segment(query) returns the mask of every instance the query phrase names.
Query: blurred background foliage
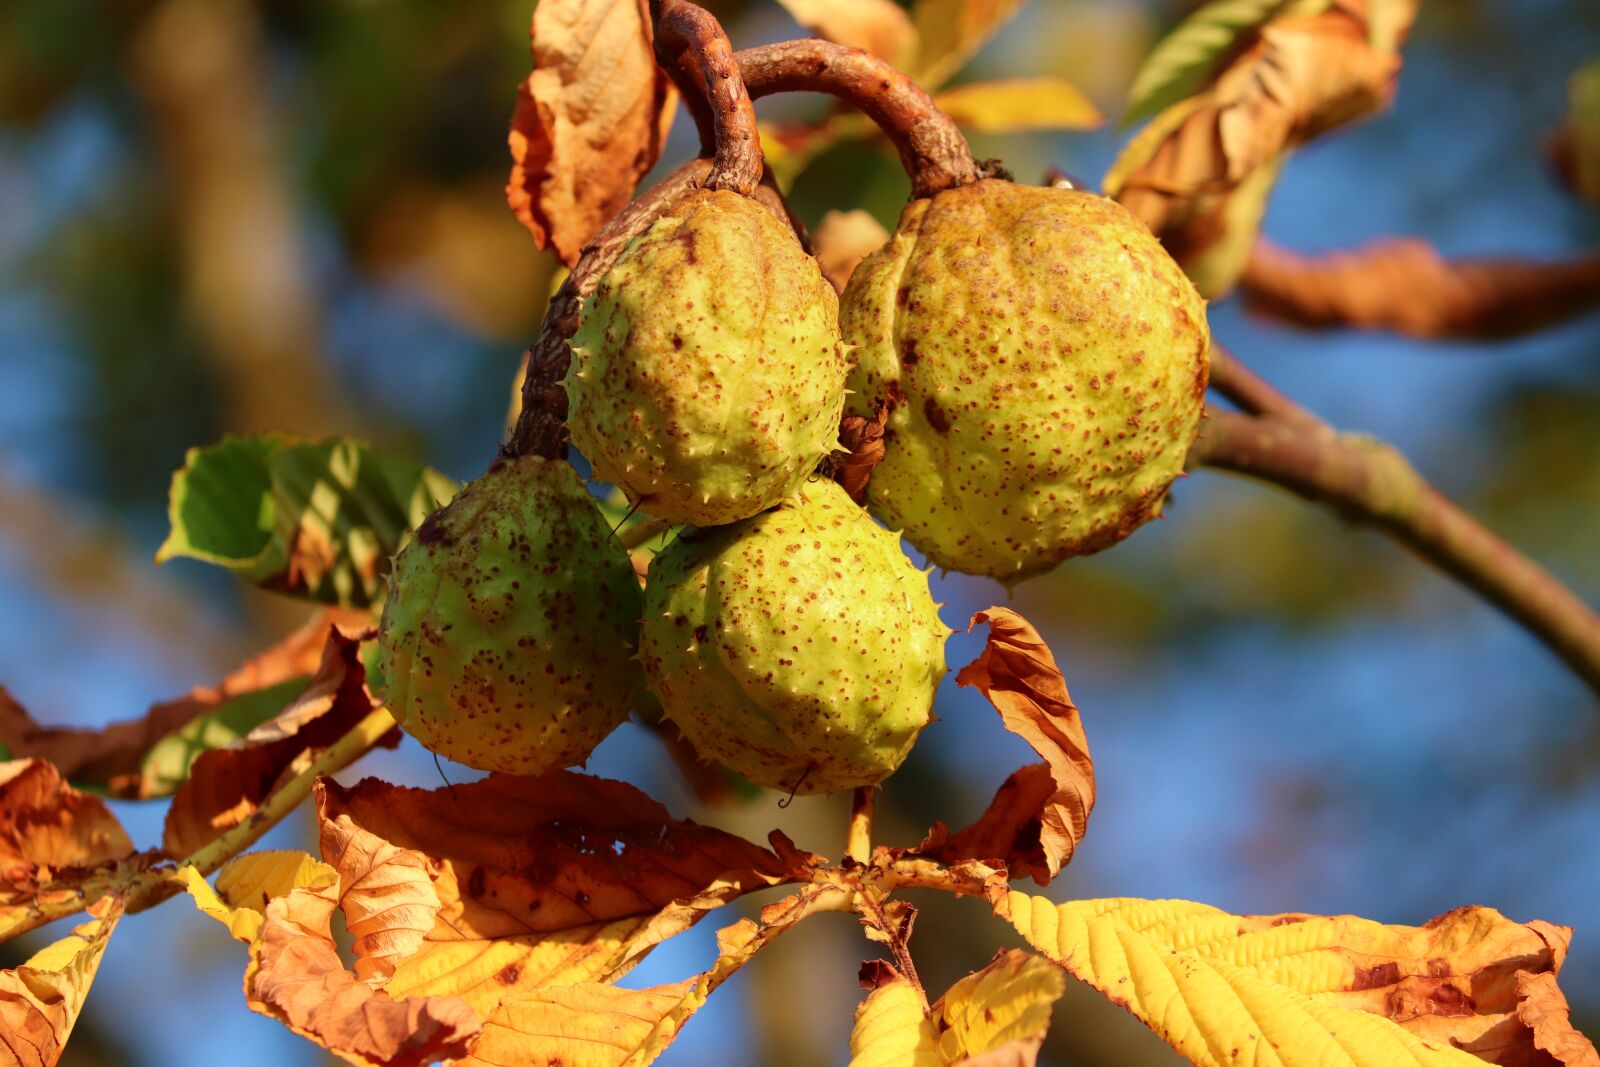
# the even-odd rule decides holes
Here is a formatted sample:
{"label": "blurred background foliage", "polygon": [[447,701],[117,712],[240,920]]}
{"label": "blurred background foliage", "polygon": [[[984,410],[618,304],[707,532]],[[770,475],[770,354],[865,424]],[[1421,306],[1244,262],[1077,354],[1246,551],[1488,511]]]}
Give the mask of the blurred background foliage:
{"label": "blurred background foliage", "polygon": [[[42,719],[91,725],[138,713],[149,702],[211,679],[297,618],[300,611],[190,563],[154,571],[168,480],[187,448],[236,429],[355,434],[466,479],[483,468],[500,434],[520,351],[537,330],[553,268],[504,209],[505,135],[516,83],[526,74],[530,0],[2,0],[0,21],[0,678]],[[1167,519],[1118,548],[1022,586],[1009,601],[1046,632],[1084,713],[1101,780],[1099,810],[1058,896],[1186,896],[1239,912],[1317,911],[1415,923],[1467,902],[1578,927],[1563,985],[1586,1031],[1600,1030],[1600,706],[1547,652],[1485,606],[1384,541],[1274,491],[1205,473],[1179,484]],[[1600,50],[1600,7],[1591,0],[1430,0],[1412,37],[1395,111],[1304,152],[1288,165],[1264,230],[1297,251],[1345,248],[1382,234],[1420,235],[1448,254],[1564,255],[1600,244],[1600,219],[1552,182],[1540,145],[1563,111],[1566,75]],[[1396,442],[1430,478],[1596,603],[1600,601],[1600,318],[1508,344],[1429,344],[1351,333],[1304,334],[1252,320],[1229,302],[1213,307],[1213,330],[1243,358],[1334,423]],[[244,1007],[237,946],[179,902],[128,923],[111,946],[68,1057],[78,1064],[311,1064],[322,1054]],[[662,1062],[803,1065],[841,1062],[865,943],[844,917],[777,945],[714,999]],[[1116,117],[1139,58],[1189,6],[1176,0],[1035,0],[958,78],[1054,74],[1074,82]],[[937,724],[880,799],[882,840],[914,842],[932,818],[969,819],[1026,753],[969,694],[946,687]],[[804,846],[836,851],[845,816],[838,800],[801,800],[782,812],[770,793],[733,810],[698,810],[651,737],[629,726],[601,748],[590,769],[637,780],[682,812],[756,835],[781,824]],[[794,186],[792,206],[813,227],[829,207],[864,206],[891,227],[908,185],[881,147],[849,143],[825,154]],[[1169,1063],[1171,1054],[1098,996],[1068,994],[1045,1053],[1057,1065]],[[929,899],[913,944],[930,989],[983,964],[1006,935],[977,905]],[[1107,131],[973,140],[1028,180],[1055,166],[1095,182],[1120,141]],[[741,46],[798,33],[774,2],[713,2]],[[663,947],[628,984],[681,978],[710,959],[710,925]],[[938,583],[952,625],[1007,593],[988,582],[955,577]],[[436,779],[428,756],[410,742],[360,770],[424,784]],[[116,805],[141,844],[159,837],[160,808]],[[767,117],[820,115],[818,101],[770,100]],[[311,846],[304,823],[280,827],[268,844]],[[693,150],[688,122],[679,119],[665,165]],[[963,636],[949,650],[958,666],[979,648]],[[0,964],[22,959],[32,945],[6,945]]]}

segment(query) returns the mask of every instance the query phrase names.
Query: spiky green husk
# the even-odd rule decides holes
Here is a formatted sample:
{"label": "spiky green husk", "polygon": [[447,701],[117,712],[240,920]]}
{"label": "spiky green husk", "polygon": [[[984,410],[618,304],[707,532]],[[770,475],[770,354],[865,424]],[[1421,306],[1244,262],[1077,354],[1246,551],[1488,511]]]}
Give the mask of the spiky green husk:
{"label": "spiky green husk", "polygon": [[634,657],[642,597],[628,555],[611,537],[600,511],[571,466],[563,461],[528,457],[498,461],[425,522],[395,559],[380,628],[381,663],[388,706],[404,729],[432,751],[481,770],[530,775],[580,763],[624,718],[643,681]]}
{"label": "spiky green husk", "polygon": [[565,387],[570,401],[569,426],[573,442],[592,463],[597,477],[616,484],[645,511],[671,522],[707,526],[735,522],[772,506],[792,493],[836,444],[847,366],[838,331],[838,299],[813,260],[779,221],[752,200],[731,192],[700,190],[688,194],[632,243],[583,304]]}
{"label": "spiky green husk", "polygon": [[860,347],[850,382],[849,412],[871,416],[880,400],[893,406],[886,430],[886,457],[871,476],[868,501],[875,513],[943,568],[1013,581],[1114,543],[1157,514],[1197,432],[1207,380],[1209,338],[1203,302],[1185,275],[1143,224],[1115,202],[1089,193],[987,180],[910,203],[892,240],[857,267],[842,299],[841,323],[845,341]]}
{"label": "spiky green husk", "polygon": [[949,631],[940,620],[924,573],[914,568],[899,548],[899,537],[881,528],[833,481],[810,483],[783,506],[733,526],[688,533],[652,561],[648,578],[640,654],[651,691],[701,755],[721,762],[761,785],[812,794],[877,783],[898,768],[929,719],[935,691],[944,673],[943,645]]}

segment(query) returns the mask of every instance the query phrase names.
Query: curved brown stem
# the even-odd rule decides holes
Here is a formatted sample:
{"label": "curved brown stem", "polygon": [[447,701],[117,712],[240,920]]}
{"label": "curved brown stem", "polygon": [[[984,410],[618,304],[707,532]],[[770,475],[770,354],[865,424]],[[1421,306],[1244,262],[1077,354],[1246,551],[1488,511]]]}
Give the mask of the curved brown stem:
{"label": "curved brown stem", "polygon": [[[539,336],[527,354],[520,416],[500,451],[506,456],[535,455],[556,459],[565,455],[567,399],[562,383],[571,359],[570,338],[577,330],[580,306],[634,238],[655,222],[681,193],[706,184],[714,165],[709,159],[695,159],[679,168],[615,215],[585,249],[564,283],[552,298]],[[755,191],[755,199],[787,225],[792,221],[777,189],[763,183]]]}
{"label": "curved brown stem", "polygon": [[707,188],[728,190],[751,196],[762,178],[764,166],[754,108],[729,41],[719,22],[708,11],[686,0],[651,0],[650,8],[655,30],[654,46],[658,62],[672,76],[687,101],[699,101],[710,116],[714,134],[713,165],[704,183]]}
{"label": "curved brown stem", "polygon": [[1210,409],[1200,437],[1190,451],[1190,463],[1235,472],[1278,484],[1304,498],[1329,505],[1349,519],[1379,529],[1475,591],[1522,624],[1567,663],[1592,688],[1600,694],[1600,616],[1554,577],[1431,487],[1399,452],[1383,442],[1360,436],[1340,433],[1296,406],[1293,414],[1246,415]]}
{"label": "curved brown stem", "polygon": [[1296,421],[1316,421],[1312,415],[1259,376],[1225,349],[1213,341],[1209,353],[1209,384],[1211,388],[1234,404],[1243,412],[1254,415],[1273,415]]}
{"label": "curved brown stem", "polygon": [[976,181],[983,175],[957,125],[915,81],[885,61],[865,51],[815,39],[802,39],[742,50],[735,56],[751,98],[789,91],[814,91],[834,96],[857,109],[878,125],[895,145],[912,183],[914,198],[928,198],[940,191]]}

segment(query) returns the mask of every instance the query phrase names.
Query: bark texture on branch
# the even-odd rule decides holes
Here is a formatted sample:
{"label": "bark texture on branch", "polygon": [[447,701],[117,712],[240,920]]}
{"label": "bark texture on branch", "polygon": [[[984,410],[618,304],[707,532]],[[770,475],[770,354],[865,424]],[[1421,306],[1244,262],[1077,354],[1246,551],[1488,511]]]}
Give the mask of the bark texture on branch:
{"label": "bark texture on branch", "polygon": [[1513,337],[1532,332],[1600,308],[1600,254],[1552,263],[1503,258],[1444,259],[1427,242],[1405,239],[1380,241],[1358,250],[1308,257],[1259,240],[1240,279],[1240,289],[1250,309],[1308,328],[1350,327],[1387,331],[1427,339],[1487,339]]}
{"label": "bark texture on branch", "polygon": [[1430,486],[1395,448],[1371,438],[1338,432],[1303,412],[1298,419],[1278,414],[1246,415],[1212,409],[1190,454],[1190,464],[1235,472],[1275,483],[1307,499],[1326,504],[1350,520],[1379,529],[1499,607],[1545,643],[1600,694],[1600,616],[1551,575]]}
{"label": "bark texture on branch", "polygon": [[889,63],[865,51],[811,38],[741,50],[736,56],[751,97],[756,98],[780,92],[809,91],[833,95],[868,116],[896,146],[913,187],[913,197],[927,198],[943,190],[974,182],[983,176],[961,131],[916,82]]}
{"label": "bark texture on branch", "polygon": [[708,115],[712,129],[712,167],[703,184],[708,188],[734,191],[747,196],[753,194],[762,177],[764,165],[755,113],[729,39],[718,21],[708,11],[686,0],[649,0],[654,27],[654,47],[658,63],[673,78],[704,131],[704,120]]}

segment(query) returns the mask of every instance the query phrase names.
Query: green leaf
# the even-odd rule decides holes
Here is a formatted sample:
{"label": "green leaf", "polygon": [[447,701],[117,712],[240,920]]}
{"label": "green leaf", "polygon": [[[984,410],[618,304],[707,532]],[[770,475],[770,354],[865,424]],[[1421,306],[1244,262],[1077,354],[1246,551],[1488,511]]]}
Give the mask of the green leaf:
{"label": "green leaf", "polygon": [[229,438],[213,446],[189,450],[184,468],[174,474],[169,497],[170,535],[157,552],[157,563],[183,556],[223,566],[256,585],[308,599],[351,607],[368,607],[380,597],[389,557],[398,550],[409,531],[456,492],[454,482],[429,468],[376,453],[363,444],[345,439],[315,442],[279,434]]}
{"label": "green leaf", "polygon": [[1293,0],[1213,0],[1187,17],[1155,46],[1136,74],[1130,92],[1129,106],[1121,124],[1125,128],[1198,91],[1221,59],[1244,32],[1289,8],[1327,7],[1326,0],[1317,0],[1311,5]]}
{"label": "green leaf", "polygon": [[910,16],[918,34],[919,46],[915,62],[905,68],[925,89],[933,90],[948,80],[1022,7],[1026,0],[915,0]]}
{"label": "green leaf", "polygon": [[1040,77],[975,83],[943,91],[936,95],[935,102],[960,125],[972,130],[995,133],[1020,132],[1039,130],[1081,130],[1094,128],[1102,123],[1104,117],[1083,92],[1063,79]]}
{"label": "green leaf", "polygon": [[1569,81],[1569,105],[1568,124],[1572,149],[1573,183],[1578,192],[1591,203],[1600,208],[1600,60],[1593,60],[1578,70]]}
{"label": "green leaf", "polygon": [[188,779],[190,768],[197,757],[207,750],[224,747],[245,736],[254,728],[279,713],[300,695],[310,680],[308,675],[243,694],[218,706],[214,711],[195,719],[158,741],[146,755],[141,765],[141,797],[169,796]]}

